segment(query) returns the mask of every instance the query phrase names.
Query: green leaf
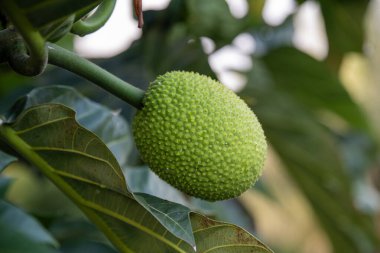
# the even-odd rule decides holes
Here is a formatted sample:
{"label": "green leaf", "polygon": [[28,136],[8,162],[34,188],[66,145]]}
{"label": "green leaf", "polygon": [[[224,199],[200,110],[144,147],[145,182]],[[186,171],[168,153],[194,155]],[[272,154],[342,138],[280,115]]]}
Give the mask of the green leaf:
{"label": "green leaf", "polygon": [[233,252],[246,253],[250,252],[259,253],[271,253],[272,251],[257,239],[251,235],[246,231],[238,226],[227,223],[212,220],[202,215],[196,213],[192,213],[191,216],[192,225],[197,247],[196,251],[200,253],[205,252],[235,253]]}
{"label": "green leaf", "polygon": [[368,130],[368,126],[367,121],[357,104],[355,104],[335,74],[327,68],[325,64],[294,48],[290,47],[283,47],[271,51],[261,58],[274,83],[278,89],[289,94],[305,106],[307,106],[317,114],[324,111],[332,112],[348,122],[348,124],[362,130]]}
{"label": "green leaf", "polygon": [[171,232],[178,236],[175,229],[171,228],[169,223],[161,224],[155,217],[136,201],[131,193],[127,191],[124,176],[115,158],[99,138],[76,123],[74,111],[62,105],[52,104],[46,104],[30,108],[20,115],[16,122],[11,127],[4,127],[0,130],[7,141],[29,161],[39,168],[64,192],[75,202],[90,219],[97,224],[108,237],[122,252],[135,251],[146,252],[153,244],[158,251],[181,252],[192,252],[192,248],[189,244],[174,236]]}
{"label": "green leaf", "polygon": [[15,231],[31,241],[42,245],[46,245],[57,246],[56,240],[48,233],[46,229],[41,226],[34,218],[25,213],[21,210],[6,202],[0,199],[0,224],[4,225],[9,229]]}
{"label": "green leaf", "polygon": [[[29,108],[35,105],[47,103],[53,103],[62,104],[68,106],[76,111],[76,119],[83,125],[95,132],[107,145],[118,159],[119,164],[125,164],[127,155],[131,149],[132,141],[128,127],[128,126],[124,119],[109,109],[84,97],[72,88],[64,86],[49,86],[35,89],[28,94],[24,100],[23,108]],[[161,222],[169,224],[171,221],[174,225],[169,225],[175,227],[175,224],[179,221],[173,220],[167,222],[166,216],[161,219],[162,214],[158,213],[147,204],[143,197],[137,199],[156,216]],[[185,238],[194,244],[189,221],[182,220],[182,225],[185,227],[190,228]],[[183,234],[183,229],[180,227],[176,229]],[[173,204],[173,208],[181,208],[181,206]],[[183,207],[185,211],[190,212],[187,208]],[[160,199],[156,199],[156,201],[160,201]],[[151,197],[149,200],[152,201]]]}

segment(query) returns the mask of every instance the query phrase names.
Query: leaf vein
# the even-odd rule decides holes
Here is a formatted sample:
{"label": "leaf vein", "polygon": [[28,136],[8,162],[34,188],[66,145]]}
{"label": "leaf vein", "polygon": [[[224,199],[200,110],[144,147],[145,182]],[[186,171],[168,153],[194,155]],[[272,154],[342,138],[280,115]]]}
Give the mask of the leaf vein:
{"label": "leaf vein", "polygon": [[74,119],[71,117],[63,117],[53,120],[47,121],[43,123],[35,125],[32,127],[31,127],[17,131],[14,132],[18,135],[21,135],[30,131],[32,131],[39,128],[50,124],[55,123],[69,119]]}
{"label": "leaf vein", "polygon": [[49,147],[31,147],[32,150],[37,151],[54,151],[70,153],[77,154],[88,157],[89,158],[105,163],[110,167],[111,167],[115,174],[122,180],[124,180],[124,178],[118,173],[114,167],[110,162],[106,160],[92,155],[87,153],[82,152],[78,150],[72,150],[63,148]]}
{"label": "leaf vein", "polygon": [[205,228],[198,229],[193,231],[194,234],[200,232],[205,231],[211,229],[223,227],[235,227],[235,226],[227,224],[222,224],[220,225],[216,225]]}
{"label": "leaf vein", "polygon": [[261,249],[265,250],[269,252],[271,252],[266,249],[266,248],[259,245],[243,244],[224,244],[226,245],[221,245],[210,248],[203,252],[204,253],[208,253],[215,250],[222,248],[233,247],[252,247],[256,249],[258,248]]}

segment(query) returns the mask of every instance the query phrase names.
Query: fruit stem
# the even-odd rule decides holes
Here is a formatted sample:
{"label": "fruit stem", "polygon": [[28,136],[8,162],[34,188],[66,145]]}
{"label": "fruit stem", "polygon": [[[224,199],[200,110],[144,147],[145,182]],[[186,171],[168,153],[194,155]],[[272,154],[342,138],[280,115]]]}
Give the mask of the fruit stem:
{"label": "fruit stem", "polygon": [[99,29],[107,22],[111,15],[114,9],[116,2],[116,0],[104,0],[98,7],[95,12],[95,13],[90,16],[90,17],[80,20],[76,21],[75,23],[71,29],[71,32],[76,34],[80,36],[84,36],[93,32],[94,32]]}
{"label": "fruit stem", "polygon": [[89,80],[138,109],[142,109],[142,102],[145,92],[142,90],[120,79],[102,68],[70,51],[51,43],[48,43],[48,63],[58,66],[76,74],[88,80]]}

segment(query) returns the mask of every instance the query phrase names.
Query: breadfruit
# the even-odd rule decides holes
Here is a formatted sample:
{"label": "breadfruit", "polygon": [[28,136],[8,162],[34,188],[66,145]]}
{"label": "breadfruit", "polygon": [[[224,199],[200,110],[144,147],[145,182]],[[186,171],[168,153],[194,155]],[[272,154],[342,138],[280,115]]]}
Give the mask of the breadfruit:
{"label": "breadfruit", "polygon": [[251,109],[234,93],[220,83],[205,76],[189,72],[173,71],[160,76],[151,84],[145,94],[142,109],[138,111],[132,122],[133,133],[137,147],[142,158],[159,177],[178,189],[192,196],[211,201],[222,200],[236,197],[252,186],[261,174],[266,154],[267,147],[264,134],[261,126]]}

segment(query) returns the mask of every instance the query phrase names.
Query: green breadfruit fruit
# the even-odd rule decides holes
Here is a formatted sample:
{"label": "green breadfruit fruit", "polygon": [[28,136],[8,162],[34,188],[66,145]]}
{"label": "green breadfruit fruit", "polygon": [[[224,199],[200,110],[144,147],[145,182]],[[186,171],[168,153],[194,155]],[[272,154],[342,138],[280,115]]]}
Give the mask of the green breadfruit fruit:
{"label": "green breadfruit fruit", "polygon": [[158,176],[180,190],[190,195],[212,201],[221,200],[236,197],[249,188],[258,178],[261,174],[266,154],[266,143],[264,134],[260,124],[251,109],[234,93],[218,82],[204,76],[194,73],[174,71],[160,76],[149,86],[143,101],[143,108],[137,112],[132,125],[135,141],[143,159]]}

